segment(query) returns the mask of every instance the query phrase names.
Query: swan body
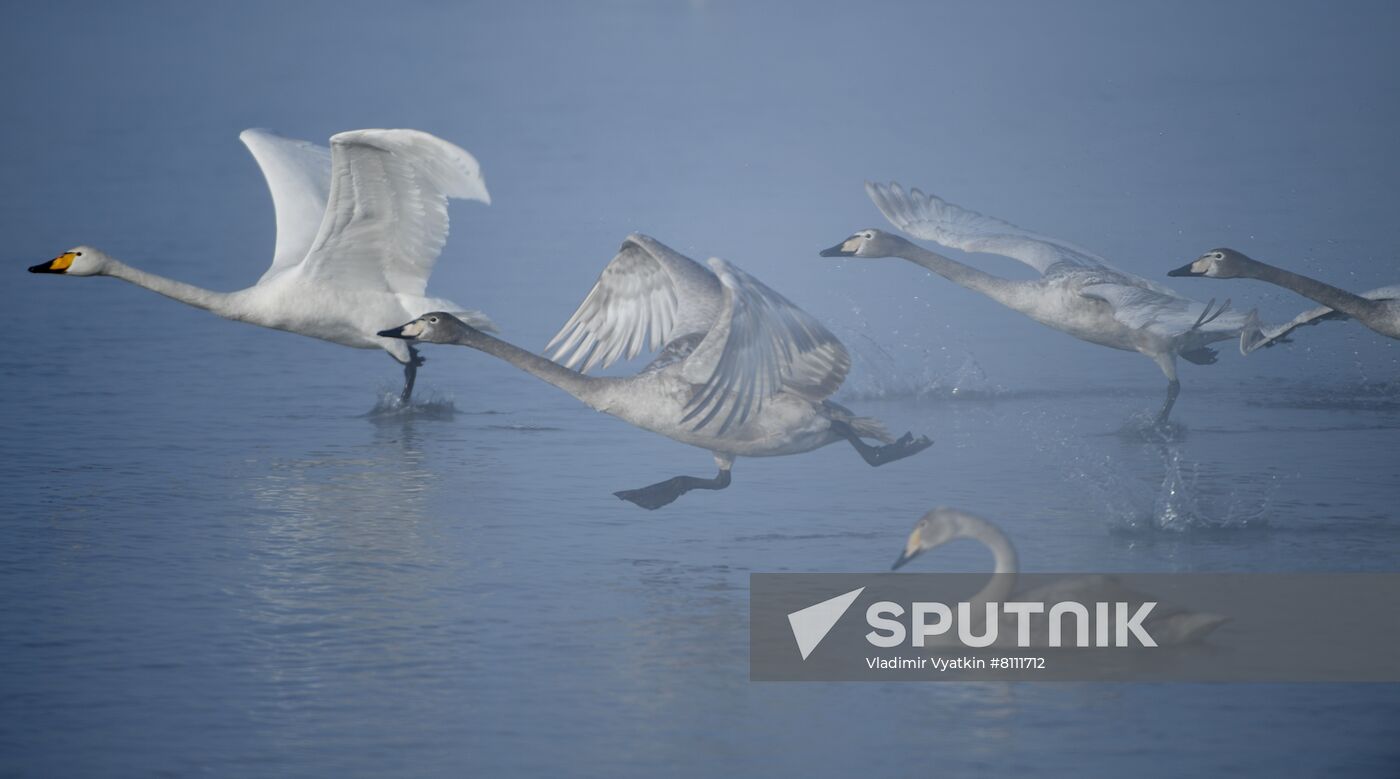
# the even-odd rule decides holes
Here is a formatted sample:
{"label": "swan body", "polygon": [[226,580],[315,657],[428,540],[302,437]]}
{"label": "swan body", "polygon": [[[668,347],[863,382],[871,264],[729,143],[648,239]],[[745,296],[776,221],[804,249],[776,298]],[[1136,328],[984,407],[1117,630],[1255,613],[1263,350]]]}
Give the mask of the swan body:
{"label": "swan body", "polygon": [[[994,556],[994,570],[989,584],[969,599],[971,615],[985,614],[984,604],[1010,601],[1052,603],[1067,601],[1083,603],[1103,602],[1126,603],[1133,609],[1148,601],[1158,603],[1143,624],[1159,646],[1196,642],[1229,619],[1220,615],[1188,611],[1161,603],[1158,598],[1136,591],[1107,575],[1067,576],[1042,586],[1017,592],[1015,588],[1019,567],[1016,551],[1008,537],[991,521],[957,509],[940,507],[928,512],[916,523],[892,569],[898,569],[919,555],[958,539],[971,539],[987,547]],[[1048,644],[1048,622],[1039,618],[1032,623],[1031,644],[1040,647]],[[1016,619],[1005,613],[998,629],[998,640],[1009,643],[1016,634]]]}
{"label": "swan body", "polygon": [[[839,388],[851,365],[845,347],[822,324],[758,280],[721,259],[710,259],[708,268],[641,234],[628,238],[576,312],[551,342],[557,363],[486,334],[448,314],[436,311],[379,335],[409,340],[463,345],[492,354],[572,394],[588,406],[646,430],[712,452],[721,472],[713,479],[681,476],[643,488],[615,494],[650,510],[668,504],[690,489],[722,489],[728,485],[734,458],[799,454],[842,440],[850,442],[871,465],[879,465],[917,453],[932,443],[908,434],[895,442],[876,420],[860,417],[827,399]],[[648,345],[662,354],[638,374],[627,377],[592,377],[586,371],[637,354]],[[861,438],[879,439],[885,446],[867,445]]]}
{"label": "swan body", "polygon": [[381,349],[406,367],[402,402],[408,402],[421,358],[404,341],[379,337],[375,332],[428,310],[450,310],[479,328],[494,329],[486,315],[425,294],[427,279],[448,235],[447,198],[464,198],[490,203],[476,160],[464,150],[434,136],[416,130],[360,130],[333,135],[330,149],[251,128],[240,135],[264,173],[276,210],[277,238],[272,264],[254,286],[232,292],[214,292],[141,271],[89,246],[78,246],[48,262],[31,267],[31,272],[81,276],[110,275],[232,320],[295,333],[355,348]]}
{"label": "swan body", "polygon": [[1212,364],[1218,355],[1208,344],[1237,337],[1248,321],[1246,316],[1228,311],[1228,301],[1219,308],[1184,298],[1167,287],[1112,267],[1106,260],[1067,242],[1037,234],[994,218],[972,212],[915,189],[906,193],[898,184],[866,184],[868,194],[891,223],[910,235],[964,251],[995,253],[1020,261],[1042,274],[1037,280],[1017,280],[998,277],[925,249],[902,238],[876,229],[861,230],[820,254],[826,257],[898,257],[909,260],[1045,325],[1091,343],[1120,350],[1137,352],[1154,360],[1169,381],[1167,400],[1158,416],[1159,422],[1166,422],[1179,391],[1177,357],[1199,364]]}
{"label": "swan body", "polygon": [[1354,319],[1374,331],[1388,337],[1400,339],[1400,285],[1388,286],[1357,294],[1324,283],[1253,259],[1233,249],[1219,248],[1207,252],[1193,262],[1169,272],[1169,276],[1198,276],[1210,278],[1249,278],[1261,280],[1288,289],[1322,304],[1300,314],[1289,322],[1273,327],[1264,327],[1255,320],[1250,322],[1241,335],[1241,349],[1245,354],[1285,341],[1296,328],[1331,320]]}

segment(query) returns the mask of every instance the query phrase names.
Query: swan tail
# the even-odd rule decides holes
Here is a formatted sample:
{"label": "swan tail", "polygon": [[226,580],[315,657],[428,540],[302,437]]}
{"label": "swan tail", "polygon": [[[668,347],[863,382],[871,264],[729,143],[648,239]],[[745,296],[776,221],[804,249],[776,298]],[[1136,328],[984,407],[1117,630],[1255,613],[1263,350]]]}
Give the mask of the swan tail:
{"label": "swan tail", "polygon": [[872,417],[856,416],[853,411],[831,400],[824,400],[821,405],[828,417],[834,421],[847,425],[858,437],[874,439],[886,444],[893,443],[896,439],[889,432],[882,421]]}
{"label": "swan tail", "polygon": [[846,422],[858,436],[864,438],[872,438],[886,444],[893,443],[895,439],[889,432],[882,421],[872,417],[853,416]]}
{"label": "swan tail", "polygon": [[500,331],[492,320],[483,312],[476,310],[465,310],[463,311],[449,312],[464,323],[473,328],[488,333],[496,333]]}

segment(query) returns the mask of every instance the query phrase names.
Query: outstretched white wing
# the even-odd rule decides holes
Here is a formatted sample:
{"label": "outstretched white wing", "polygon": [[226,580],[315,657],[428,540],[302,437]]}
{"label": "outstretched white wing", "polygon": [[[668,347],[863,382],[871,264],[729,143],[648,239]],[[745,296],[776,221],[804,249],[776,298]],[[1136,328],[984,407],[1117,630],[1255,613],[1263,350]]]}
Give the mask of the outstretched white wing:
{"label": "outstretched white wing", "polygon": [[694,429],[699,430],[722,415],[718,434],[722,435],[734,424],[742,425],[769,397],[785,389],[818,402],[837,391],[850,369],[850,358],[843,344],[817,320],[750,275],[722,260],[714,257],[708,261],[724,288],[724,308],[715,324],[684,364],[683,377],[701,386],[692,399],[685,421],[697,420]]}
{"label": "outstretched white wing", "polygon": [[607,367],[620,358],[632,359],[647,345],[653,351],[680,336],[708,332],[724,304],[719,281],[709,270],[648,236],[633,233],[623,242],[618,253],[608,264],[583,302],[545,348],[553,349],[552,358],[572,368],[582,363],[583,373],[599,365]]}
{"label": "outstretched white wing", "polygon": [[273,199],[277,233],[273,262],[258,283],[264,282],[300,262],[307,256],[325,213],[331,179],[331,153],[329,149],[307,141],[287,138],[265,129],[251,128],[242,132],[239,137],[252,154],[263,174]]}
{"label": "outstretched white wing", "polygon": [[906,192],[895,182],[885,185],[866,182],[867,193],[890,223],[910,235],[964,251],[999,254],[1019,261],[1044,274],[1061,262],[1073,267],[1112,268],[1103,258],[1066,242],[1033,233],[1000,220],[954,205],[935,196],[925,194],[916,188]]}
{"label": "outstretched white wing", "polygon": [[449,226],[447,203],[449,197],[491,202],[476,160],[466,150],[419,130],[362,130],[340,133],[331,138],[332,170],[328,204],[314,241],[300,271],[325,283],[354,288],[381,290],[400,294],[423,295],[430,272],[445,243]]}
{"label": "outstretched white wing", "polygon": [[[1242,352],[1247,354],[1260,348],[1265,348],[1287,342],[1292,331],[1300,327],[1314,325],[1327,321],[1341,321],[1350,317],[1327,306],[1318,306],[1301,313],[1289,322],[1274,326],[1263,326],[1255,323],[1242,341]],[[1371,300],[1400,300],[1400,284],[1360,293],[1361,297]]]}

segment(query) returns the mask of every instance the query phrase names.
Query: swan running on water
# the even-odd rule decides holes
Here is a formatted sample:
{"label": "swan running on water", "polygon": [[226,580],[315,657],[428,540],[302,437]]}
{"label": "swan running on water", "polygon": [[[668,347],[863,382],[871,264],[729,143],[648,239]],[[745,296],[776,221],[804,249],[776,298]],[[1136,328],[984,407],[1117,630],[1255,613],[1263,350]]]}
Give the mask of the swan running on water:
{"label": "swan running on water", "polygon": [[1287,336],[1299,327],[1331,320],[1354,319],[1376,332],[1391,338],[1400,339],[1400,285],[1379,288],[1358,295],[1299,274],[1260,262],[1230,248],[1218,248],[1207,252],[1193,262],[1168,272],[1169,277],[1198,276],[1212,278],[1249,278],[1261,280],[1293,291],[1324,305],[1300,314],[1288,323],[1272,327],[1261,326],[1253,317],[1241,335],[1241,350],[1245,353],[1287,341]]}
{"label": "swan running on water", "polygon": [[[729,486],[734,458],[798,454],[838,441],[848,441],[870,465],[877,466],[913,455],[932,444],[928,437],[892,439],[881,424],[827,400],[842,384],[851,364],[845,347],[818,321],[748,274],[721,259],[709,259],[710,270],[646,235],[630,235],[576,312],[551,342],[556,358],[568,358],[565,366],[488,335],[446,313],[435,312],[379,334],[384,337],[467,346],[498,357],[571,394],[585,404],[641,428],[711,452],[720,470],[713,479],[682,475],[643,488],[615,492],[618,497],[648,509],[660,508],[693,489],[719,490]],[[585,371],[636,355],[647,345],[662,353],[640,373],[629,377],[590,377]],[[865,437],[883,442],[879,447],[865,443]]]}
{"label": "swan running on water", "polygon": [[84,276],[109,275],[227,318],[363,349],[383,349],[404,366],[405,382],[399,401],[408,403],[422,358],[404,341],[375,336],[375,332],[430,310],[450,310],[477,328],[495,330],[486,315],[425,294],[427,280],[448,236],[448,197],[491,202],[476,161],[467,151],[427,133],[414,130],[359,130],[333,135],[330,149],[251,128],[239,136],[263,170],[276,210],[277,237],[272,264],[254,286],[234,292],[214,292],[138,270],[88,246],[78,246],[49,261],[29,268],[30,272]]}
{"label": "swan running on water", "polygon": [[1217,308],[1181,297],[1161,284],[1115,269],[1101,258],[1065,242],[1037,235],[1002,221],[973,212],[913,189],[906,194],[895,182],[887,186],[867,183],[867,192],[886,218],[895,226],[913,236],[965,251],[1001,254],[1026,264],[1042,274],[1040,279],[1024,281],[993,276],[880,230],[865,228],[820,254],[824,257],[903,258],[1051,327],[1090,343],[1143,354],[1155,361],[1168,380],[1167,397],[1156,421],[1166,423],[1180,390],[1176,357],[1198,364],[1213,364],[1218,353],[1207,344],[1237,337],[1248,322],[1246,316],[1228,311],[1229,301]]}
{"label": "swan running on water", "polygon": [[[1102,602],[1127,603],[1134,609],[1146,602],[1158,603],[1143,624],[1158,645],[1182,644],[1199,640],[1229,619],[1220,615],[1187,611],[1164,604],[1156,597],[1133,590],[1109,575],[1066,577],[1030,590],[1014,592],[1019,568],[1017,554],[1010,540],[996,525],[985,519],[953,508],[939,507],[928,512],[917,522],[892,570],[898,569],[920,555],[957,539],[972,539],[986,546],[994,556],[994,569],[990,582],[969,600],[972,615],[985,615],[987,603],[1026,602],[1056,603],[1066,601],[1082,603]],[[1038,619],[1033,625],[1032,645],[1043,646],[1048,643],[1048,624]],[[1012,618],[998,635],[1008,636],[1016,634]]]}

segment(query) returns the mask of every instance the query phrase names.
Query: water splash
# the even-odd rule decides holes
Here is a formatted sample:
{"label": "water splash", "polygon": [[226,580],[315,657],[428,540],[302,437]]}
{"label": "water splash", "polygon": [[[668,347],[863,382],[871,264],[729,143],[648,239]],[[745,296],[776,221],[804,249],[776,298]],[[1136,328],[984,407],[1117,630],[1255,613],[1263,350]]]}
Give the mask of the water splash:
{"label": "water splash", "polygon": [[1189,427],[1170,419],[1163,421],[1159,419],[1157,411],[1137,411],[1128,417],[1116,433],[1117,437],[1127,442],[1151,444],[1169,444],[1182,442],[1187,438]]}
{"label": "water splash", "polygon": [[1257,529],[1267,526],[1272,500],[1278,486],[1276,477],[1245,482],[1214,474],[1209,467],[1186,457],[1181,447],[1168,443],[1157,443],[1142,447],[1139,452],[1158,461],[1159,466],[1148,471],[1154,475],[1144,477],[1142,467],[1129,467],[1119,455],[1100,452],[1063,456],[1072,446],[1067,442],[1060,442],[1061,460],[1068,478],[1080,486],[1085,502],[1092,511],[1106,517],[1113,529],[1132,533],[1155,532],[1179,533],[1208,531]]}
{"label": "water splash", "polygon": [[398,391],[384,391],[380,395],[374,407],[363,416],[376,423],[410,419],[441,420],[452,420],[457,412],[455,404],[451,398],[434,394],[425,399],[415,399],[406,404],[401,402]]}
{"label": "water splash", "polygon": [[1145,517],[1129,515],[1123,524],[1124,529],[1182,532],[1195,528],[1212,529],[1246,529],[1266,526],[1268,513],[1277,484],[1273,478],[1250,483],[1248,487],[1233,482],[1223,495],[1216,495],[1201,483],[1201,464],[1185,461],[1179,448],[1163,446],[1160,452],[1163,463],[1163,477],[1155,496],[1150,513]]}
{"label": "water splash", "polygon": [[917,399],[987,399],[1008,396],[1008,390],[992,382],[973,354],[953,352],[946,347],[935,348],[907,345],[892,351],[859,329],[839,327],[852,358],[852,371],[842,391],[842,399],[853,401],[912,398]]}

